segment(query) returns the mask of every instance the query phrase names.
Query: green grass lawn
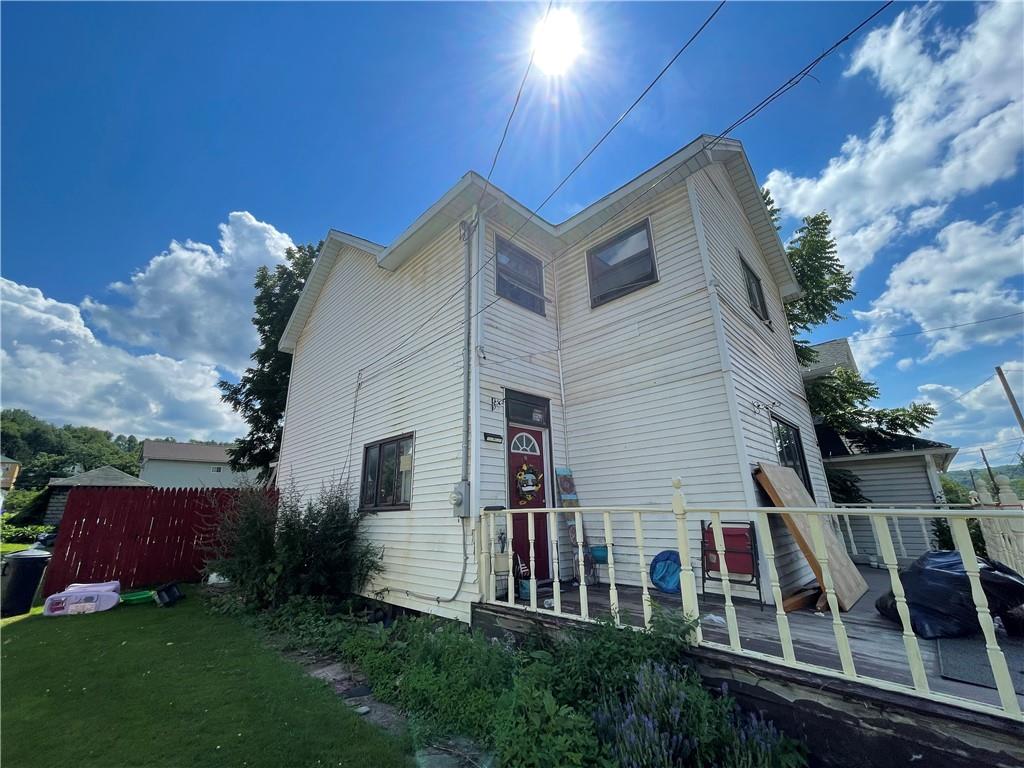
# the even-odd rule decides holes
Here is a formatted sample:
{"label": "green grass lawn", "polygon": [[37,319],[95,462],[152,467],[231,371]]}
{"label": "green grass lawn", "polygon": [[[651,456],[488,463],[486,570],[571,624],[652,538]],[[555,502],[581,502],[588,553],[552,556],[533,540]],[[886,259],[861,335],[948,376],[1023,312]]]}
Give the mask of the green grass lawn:
{"label": "green grass lawn", "polygon": [[262,645],[259,636],[233,618],[208,615],[200,597],[192,591],[185,600],[168,609],[152,605],[122,606],[101,614],[50,618],[35,615],[5,626],[0,634],[3,678],[0,706],[3,736],[0,757],[4,766],[130,767],[135,766],[201,767],[206,766],[372,766],[376,768],[411,765],[408,745],[361,720],[321,682],[307,677],[300,668]]}
{"label": "green grass lawn", "polygon": [[29,548],[32,544],[18,543],[8,543],[0,543],[0,554],[7,554]]}

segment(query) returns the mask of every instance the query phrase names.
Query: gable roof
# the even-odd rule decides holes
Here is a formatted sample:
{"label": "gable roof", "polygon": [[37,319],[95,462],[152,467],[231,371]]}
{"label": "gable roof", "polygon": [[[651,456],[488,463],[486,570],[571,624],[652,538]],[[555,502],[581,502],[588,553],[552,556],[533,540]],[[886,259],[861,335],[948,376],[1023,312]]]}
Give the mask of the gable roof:
{"label": "gable roof", "polygon": [[941,469],[945,468],[959,450],[948,444],[908,435],[901,435],[884,431],[865,431],[857,430],[841,433],[828,425],[818,424],[815,428],[820,451],[823,459],[861,458],[928,453],[936,455]]}
{"label": "gable roof", "polygon": [[562,250],[582,241],[648,191],[656,180],[663,176],[666,189],[685,180],[688,176],[713,163],[723,163],[784,299],[797,297],[801,290],[781,241],[764,203],[759,186],[740,142],[732,139],[717,140],[711,149],[715,137],[703,135],[614,191],[596,201],[557,226],[537,215],[496,186],[472,171],[466,174],[389,245],[385,246],[333,229],[329,231],[279,342],[280,351],[293,352],[301,332],[332,269],[346,248],[374,257],[379,267],[395,271],[447,228],[457,223],[477,206],[490,218],[516,231],[551,250]]}
{"label": "gable roof", "polygon": [[0,454],[0,463],[9,464],[18,464],[20,467],[20,462],[19,462],[4,455]]}
{"label": "gable roof", "polygon": [[48,486],[53,487],[83,486],[106,487],[139,486],[152,487],[152,484],[126,473],[111,466],[107,465],[66,478],[54,478],[49,481]]}
{"label": "gable roof", "polygon": [[226,464],[230,461],[227,451],[228,446],[193,443],[181,443],[153,440],[144,440],[142,448],[142,460],[180,461],[185,462],[220,463]]}
{"label": "gable roof", "polygon": [[813,379],[830,373],[837,367],[842,367],[854,372],[859,372],[848,338],[845,337],[809,346],[817,355],[817,359],[809,365],[803,366],[802,375],[805,380]]}

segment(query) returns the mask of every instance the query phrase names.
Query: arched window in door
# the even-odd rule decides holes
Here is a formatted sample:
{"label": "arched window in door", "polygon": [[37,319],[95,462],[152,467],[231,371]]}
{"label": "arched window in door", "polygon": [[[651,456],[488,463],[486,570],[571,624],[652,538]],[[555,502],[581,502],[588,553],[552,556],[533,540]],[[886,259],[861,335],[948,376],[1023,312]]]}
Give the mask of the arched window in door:
{"label": "arched window in door", "polygon": [[510,451],[514,453],[533,455],[540,455],[541,452],[537,442],[533,436],[525,432],[519,432],[513,438],[510,445]]}

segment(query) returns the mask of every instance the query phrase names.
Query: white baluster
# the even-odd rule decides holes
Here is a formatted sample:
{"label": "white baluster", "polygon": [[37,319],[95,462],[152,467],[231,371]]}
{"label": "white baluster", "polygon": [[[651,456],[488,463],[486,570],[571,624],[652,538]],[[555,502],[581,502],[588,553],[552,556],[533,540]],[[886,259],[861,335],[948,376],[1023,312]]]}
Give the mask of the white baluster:
{"label": "white baluster", "polygon": [[910,612],[907,603],[903,586],[899,575],[896,555],[886,522],[883,518],[873,516],[871,520],[881,545],[883,560],[889,572],[891,586],[903,630],[903,638],[914,687],[919,692],[928,694],[929,688],[926,672],[917,638],[912,627]]}
{"label": "white baluster", "polygon": [[784,603],[779,576],[775,560],[775,550],[770,528],[768,513],[762,512],[757,514],[758,532],[760,543],[760,549],[765,555],[767,562],[773,598],[775,605],[776,621],[784,658],[788,663],[795,663],[795,656],[790,628],[787,616],[784,609]]}
{"label": "white baluster", "polygon": [[511,511],[506,511],[506,518],[508,549],[508,558],[509,568],[507,580],[508,586],[508,592],[507,599],[509,605],[514,606],[516,600],[515,589],[517,580],[514,571],[513,536],[513,516]]}
{"label": "white baluster", "polygon": [[614,549],[612,519],[610,511],[604,510],[603,515],[604,533],[607,552],[607,566],[609,578],[609,599],[611,615],[616,626],[621,626],[616,581],[614,558]]}
{"label": "white baluster", "polygon": [[536,569],[535,546],[535,513],[531,511],[527,513],[528,529],[529,551],[530,585],[530,608],[535,611],[537,608],[537,590]]}
{"label": "white baluster", "polygon": [[680,559],[680,588],[683,614],[686,618],[691,619],[695,622],[695,639],[698,645],[702,642],[702,632],[700,624],[700,610],[690,553],[685,496],[682,492],[682,479],[677,477],[673,479],[673,508],[676,524],[677,547]]}
{"label": "white baluster", "polygon": [[814,554],[819,564],[826,596],[832,615],[833,629],[844,674],[852,679],[857,678],[851,649],[845,627],[840,616],[840,610],[832,576],[829,565],[829,560],[822,525],[819,516],[812,513],[807,515],[811,530]]}
{"label": "white baluster", "polygon": [[648,629],[650,626],[652,611],[651,599],[649,591],[647,566],[644,549],[644,536],[641,515],[639,511],[634,511],[634,528],[638,551],[642,591],[644,626]]}
{"label": "white baluster", "polygon": [[720,513],[713,511],[710,514],[715,546],[719,561],[719,571],[722,581],[722,586],[725,603],[725,609],[730,645],[733,650],[742,651],[736,613],[731,594],[731,583],[726,556],[724,538]]}
{"label": "white baluster", "polygon": [[989,611],[987,599],[981,584],[977,560],[965,518],[949,518],[955,546],[960,553],[968,576],[979,622],[984,636],[988,658],[1001,703],[1005,713],[1020,717],[1021,711],[1004,655],[997,643],[993,621]]}
{"label": "white baluster", "polygon": [[496,600],[496,580],[495,563],[496,549],[494,512],[484,512],[485,530],[485,534],[488,539],[488,546],[486,550],[488,554],[486,574],[488,574],[488,583],[487,588],[488,596],[488,600],[492,602]]}
{"label": "white baluster", "polygon": [[585,558],[584,547],[584,537],[581,512],[577,508],[574,513],[574,518],[576,529],[577,550],[579,571],[579,589],[581,617],[583,620],[589,619],[589,607],[586,580]]}
{"label": "white baluster", "polygon": [[856,556],[859,554],[851,524],[849,515],[844,513],[841,518],[845,523],[849,542],[851,555]]}
{"label": "white baluster", "polygon": [[926,550],[927,552],[932,550],[931,538],[926,521],[925,517],[922,516],[917,518],[919,522],[921,529]]}
{"label": "white baluster", "polygon": [[553,606],[556,614],[561,614],[560,577],[560,566],[559,537],[558,516],[558,512],[552,512],[546,515],[549,526],[549,541],[551,542],[553,561]]}
{"label": "white baluster", "polygon": [[897,542],[900,554],[900,556],[905,558],[908,556],[904,541],[900,523],[900,517],[893,517],[892,522],[895,530]]}

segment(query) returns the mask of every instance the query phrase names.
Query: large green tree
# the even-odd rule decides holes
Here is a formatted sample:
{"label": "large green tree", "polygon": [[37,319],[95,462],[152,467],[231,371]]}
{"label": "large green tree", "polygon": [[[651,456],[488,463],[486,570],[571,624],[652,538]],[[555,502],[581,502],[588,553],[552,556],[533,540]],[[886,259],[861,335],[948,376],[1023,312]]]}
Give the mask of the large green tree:
{"label": "large green tree", "polygon": [[140,444],[137,438],[131,435],[117,435],[94,427],[67,425],[59,427],[38,418],[27,411],[19,409],[4,409],[0,415],[0,437],[5,455],[20,462],[22,466],[16,486],[23,489],[44,487],[52,477],[66,475],[78,468],[89,470],[108,465],[137,476],[139,472]]}
{"label": "large green tree", "polygon": [[247,368],[236,384],[223,379],[219,384],[223,400],[242,416],[249,426],[248,434],[228,450],[234,469],[258,469],[264,478],[269,474],[271,462],[276,460],[280,446],[281,430],[291,366],[291,355],[278,351],[278,343],[311,269],[321,245],[306,244],[287,249],[284,262],[271,269],[262,265],[256,273],[253,322],[259,334],[259,347],[250,355],[254,365]]}

